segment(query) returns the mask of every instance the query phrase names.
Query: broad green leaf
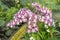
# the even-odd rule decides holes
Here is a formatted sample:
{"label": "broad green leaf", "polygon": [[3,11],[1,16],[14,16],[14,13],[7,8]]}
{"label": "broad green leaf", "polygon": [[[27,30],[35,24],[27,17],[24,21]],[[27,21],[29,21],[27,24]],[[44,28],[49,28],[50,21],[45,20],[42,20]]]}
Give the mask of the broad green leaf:
{"label": "broad green leaf", "polygon": [[27,25],[25,24],[20,28],[19,29],[10,39],[11,40],[22,40],[20,38],[24,37],[26,33],[26,31]]}

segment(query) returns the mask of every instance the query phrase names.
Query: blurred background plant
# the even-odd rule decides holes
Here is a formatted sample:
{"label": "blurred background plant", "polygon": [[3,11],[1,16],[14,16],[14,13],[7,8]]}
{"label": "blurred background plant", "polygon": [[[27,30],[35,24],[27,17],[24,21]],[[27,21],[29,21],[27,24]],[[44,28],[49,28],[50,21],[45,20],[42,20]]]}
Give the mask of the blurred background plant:
{"label": "blurred background plant", "polygon": [[[0,38],[1,40],[7,40],[11,36],[12,33],[19,29],[19,26],[16,27],[17,28],[11,29],[11,28],[6,27],[6,25],[8,22],[11,21],[11,19],[13,19],[14,14],[17,13],[19,9],[24,7],[24,8],[28,8],[31,9],[33,11],[35,10],[31,7],[31,4],[32,2],[39,2],[41,4],[42,7],[43,5],[51,9],[53,13],[53,17],[55,19],[56,27],[55,28],[44,28],[44,26],[43,23],[40,24],[39,22],[38,25],[40,27],[40,31],[38,33],[35,33],[35,35],[31,34],[34,38],[37,37],[37,39],[36,40],[58,40],[60,38],[60,26],[59,26],[60,25],[59,22],[60,22],[60,16],[59,16],[60,15],[60,0],[0,0]],[[29,38],[28,39],[29,35],[26,34],[26,36],[24,38],[26,38],[26,40],[28,40]],[[53,38],[50,38],[50,37],[53,37]],[[46,30],[48,30],[47,32]],[[49,31],[51,31],[50,33]],[[45,30],[45,29],[47,29]],[[51,29],[51,30],[50,30]]]}

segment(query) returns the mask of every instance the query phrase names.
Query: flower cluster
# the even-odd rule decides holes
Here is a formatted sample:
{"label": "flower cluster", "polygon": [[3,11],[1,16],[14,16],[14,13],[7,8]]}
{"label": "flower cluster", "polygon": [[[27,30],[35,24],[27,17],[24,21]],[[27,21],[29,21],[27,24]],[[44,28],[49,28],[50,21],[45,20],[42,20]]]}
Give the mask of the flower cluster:
{"label": "flower cluster", "polygon": [[36,10],[38,10],[40,12],[39,21],[43,22],[49,26],[55,26],[54,21],[52,18],[52,14],[50,10],[47,8],[43,6],[42,9],[39,4],[39,3],[34,2],[33,4],[32,2],[32,6],[36,8]]}
{"label": "flower cluster", "polygon": [[14,27],[16,26],[14,25],[18,25],[23,22],[27,22],[28,24],[28,30],[27,28],[28,32],[27,30],[28,33],[35,32],[39,31],[38,30],[37,23],[38,18],[36,14],[33,13],[28,9],[23,8],[19,10],[19,12],[14,15],[14,20],[13,21],[8,23],[7,26]]}
{"label": "flower cluster", "polygon": [[37,31],[35,32],[39,31],[38,30],[37,24],[38,18],[36,14],[32,14],[32,16],[31,14],[29,18],[28,21],[29,19],[28,24],[28,33],[33,32]]}
{"label": "flower cluster", "polygon": [[20,9],[19,12],[14,15],[14,20],[8,23],[7,26],[14,27],[16,26],[14,25],[19,25],[20,23],[25,22],[29,25],[28,26],[27,32],[29,33],[33,32],[37,32],[38,31],[38,27],[37,24],[38,20],[45,23],[46,24],[50,26],[54,26],[55,24],[54,25],[54,20],[52,19],[52,15],[50,10],[47,8],[43,6],[42,9],[38,3],[32,3],[32,6],[37,8],[35,9],[38,10],[40,12],[41,12],[38,18],[38,15],[34,13],[30,10],[25,8]]}

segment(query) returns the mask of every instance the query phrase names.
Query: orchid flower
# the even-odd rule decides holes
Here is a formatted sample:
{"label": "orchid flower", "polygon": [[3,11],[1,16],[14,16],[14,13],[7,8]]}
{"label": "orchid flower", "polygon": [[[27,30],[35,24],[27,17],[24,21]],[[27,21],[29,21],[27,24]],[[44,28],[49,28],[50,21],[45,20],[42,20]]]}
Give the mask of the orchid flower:
{"label": "orchid flower", "polygon": [[21,10],[20,8],[20,11],[14,15],[14,20],[13,21],[8,23],[7,26],[14,27],[16,25],[18,25],[23,22],[27,22],[28,24],[28,30],[27,28],[28,32],[27,30],[28,33],[35,32],[39,31],[38,30],[37,23],[38,18],[36,14],[32,13],[29,9],[22,8]]}
{"label": "orchid flower", "polygon": [[20,9],[14,16],[14,20],[8,23],[7,26],[14,27],[16,26],[14,25],[19,25],[20,23],[25,22],[29,25],[28,26],[27,32],[29,33],[33,32],[37,32],[38,30],[38,28],[37,24],[38,20],[42,22],[43,22],[49,26],[54,26],[55,24],[54,23],[54,19],[53,21],[51,11],[47,8],[43,6],[42,9],[39,4],[35,2],[36,3],[32,3],[32,6],[36,8],[36,11],[37,9],[40,13],[41,12],[38,18],[38,15],[34,13],[30,10],[25,8]]}
{"label": "orchid flower", "polygon": [[40,13],[40,16],[39,21],[43,22],[49,26],[55,26],[54,20],[53,20],[51,11],[46,7],[44,6],[41,8],[39,4],[39,3],[34,2],[33,4],[32,2],[32,6],[36,8],[36,11],[37,9]]}

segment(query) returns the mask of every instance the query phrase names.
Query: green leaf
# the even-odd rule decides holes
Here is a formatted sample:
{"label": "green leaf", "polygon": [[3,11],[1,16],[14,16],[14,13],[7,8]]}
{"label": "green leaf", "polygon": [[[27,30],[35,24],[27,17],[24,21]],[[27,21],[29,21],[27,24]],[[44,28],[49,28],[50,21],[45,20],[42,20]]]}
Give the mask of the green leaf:
{"label": "green leaf", "polygon": [[46,40],[60,40],[60,39],[56,38],[49,38]]}
{"label": "green leaf", "polygon": [[26,5],[27,1],[25,0],[20,0],[20,4],[22,5]]}
{"label": "green leaf", "polygon": [[5,25],[5,21],[1,19],[0,20],[0,27],[6,26]]}
{"label": "green leaf", "polygon": [[41,0],[39,1],[43,4],[56,4],[58,2],[55,0]]}
{"label": "green leaf", "polygon": [[56,1],[58,0],[40,0],[40,2],[44,7],[44,5],[49,8],[53,10],[60,10],[60,5],[58,3],[60,3],[60,1],[58,2]]}
{"label": "green leaf", "polygon": [[10,36],[12,32],[12,30],[8,29],[10,30],[7,30],[5,34],[8,36]]}
{"label": "green leaf", "polygon": [[5,5],[1,0],[0,2],[0,6],[4,9],[9,9],[7,5]]}
{"label": "green leaf", "polygon": [[49,4],[45,6],[47,6],[47,7],[53,10],[60,10],[60,5]]}

